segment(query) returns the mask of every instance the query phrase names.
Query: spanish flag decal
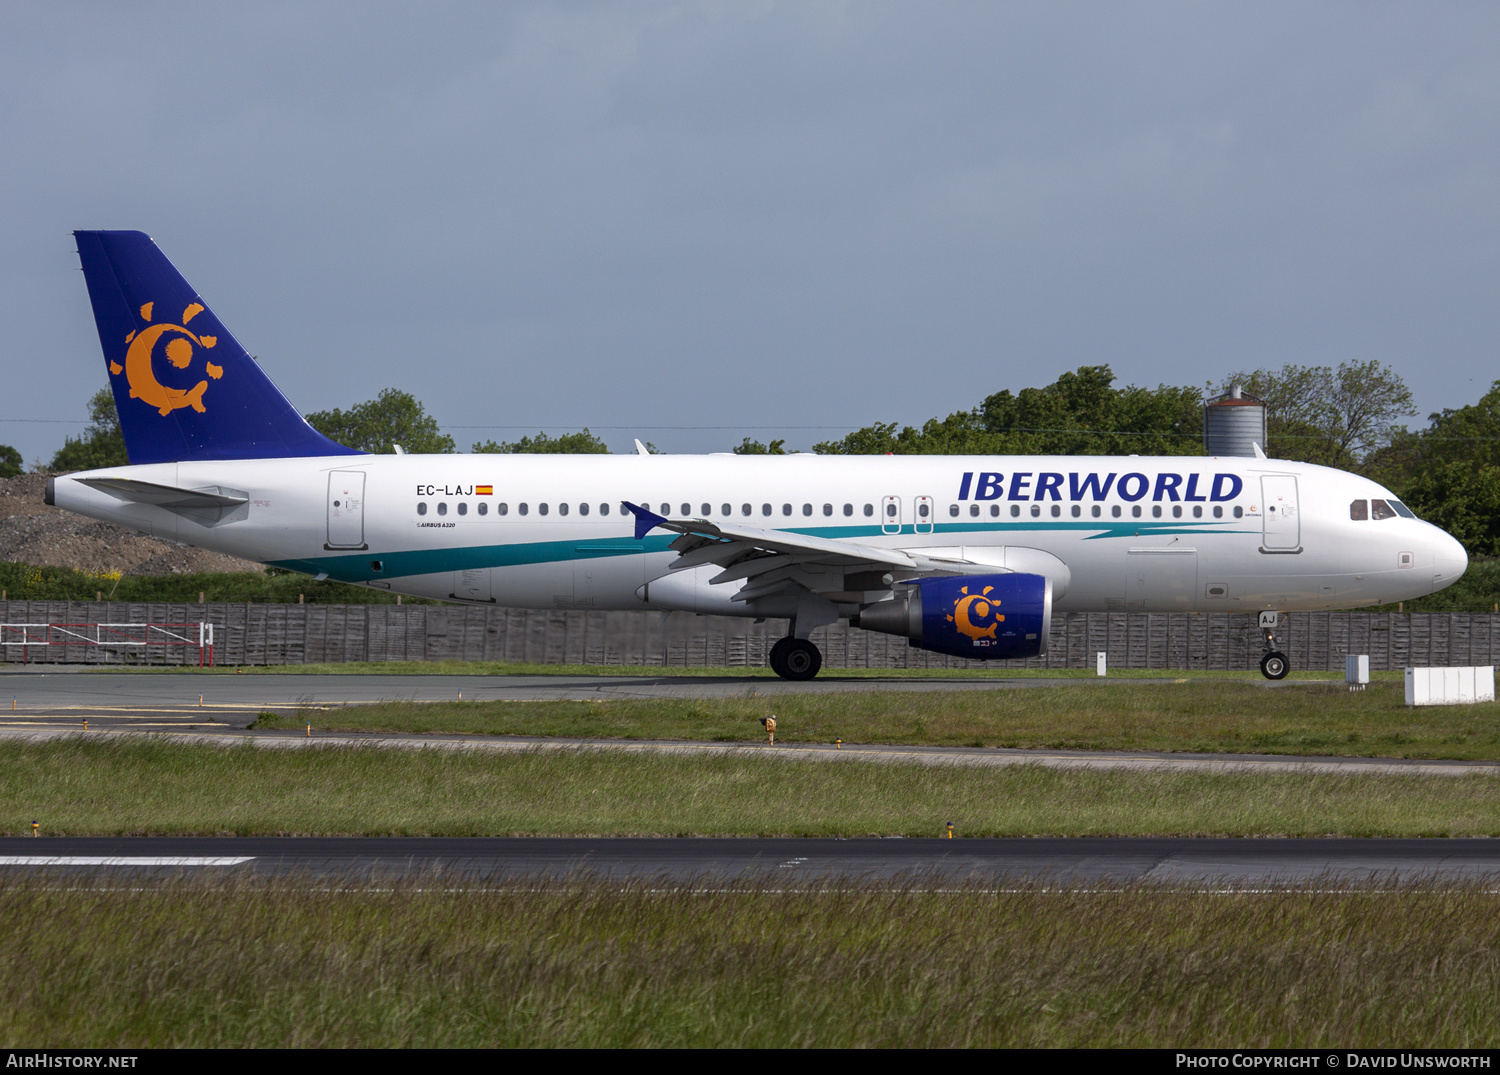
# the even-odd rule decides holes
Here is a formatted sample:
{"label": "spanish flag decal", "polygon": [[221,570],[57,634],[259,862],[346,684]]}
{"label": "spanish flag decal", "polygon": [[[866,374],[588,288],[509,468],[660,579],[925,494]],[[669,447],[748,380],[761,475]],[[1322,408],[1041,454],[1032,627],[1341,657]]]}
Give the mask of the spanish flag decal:
{"label": "spanish flag decal", "polygon": [[485,496],[493,495],[493,485],[475,485],[474,494]]}

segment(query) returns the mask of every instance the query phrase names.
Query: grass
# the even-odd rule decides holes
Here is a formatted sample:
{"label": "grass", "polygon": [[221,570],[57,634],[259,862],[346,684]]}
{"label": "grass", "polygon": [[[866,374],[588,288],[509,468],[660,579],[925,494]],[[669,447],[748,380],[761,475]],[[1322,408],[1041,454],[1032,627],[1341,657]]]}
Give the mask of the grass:
{"label": "grass", "polygon": [[1500,703],[1409,709],[1400,682],[1378,681],[1362,692],[1350,692],[1341,684],[1270,687],[1253,682],[1196,680],[1162,684],[1076,684],[1036,689],[910,692],[881,691],[750,697],[711,699],[623,699],[606,701],[394,702],[291,714],[263,713],[257,728],[300,727],[306,719],[327,730],[425,732],[702,740],[730,742],[760,740],[762,716],[776,715],[778,740],[789,742],[832,742],[1028,748],[1270,753],[1482,760],[1500,758]]}
{"label": "grass", "polygon": [[1030,766],[991,769],[835,760],[626,753],[575,748],[498,753],[332,747],[290,752],[100,737],[33,744],[0,741],[0,833],[26,835],[34,818],[45,835],[651,835],[936,836],[951,819],[960,836],[1090,835],[1500,836],[1500,777],[1483,773],[1455,776],[1059,770]]}
{"label": "grass", "polygon": [[1500,987],[1500,898],[1474,888],[1218,895],[1142,886],[1088,891],[928,891],[902,884],[791,888],[769,894],[742,887],[545,883],[425,886],[419,881],[376,887],[356,881],[313,887],[295,880],[183,880],[103,888],[57,886],[14,873],[0,879],[1,1035],[60,1048],[221,1047],[997,1047],[1103,1046],[1168,1048],[1369,1047],[1479,1048],[1497,1045],[1494,998]]}

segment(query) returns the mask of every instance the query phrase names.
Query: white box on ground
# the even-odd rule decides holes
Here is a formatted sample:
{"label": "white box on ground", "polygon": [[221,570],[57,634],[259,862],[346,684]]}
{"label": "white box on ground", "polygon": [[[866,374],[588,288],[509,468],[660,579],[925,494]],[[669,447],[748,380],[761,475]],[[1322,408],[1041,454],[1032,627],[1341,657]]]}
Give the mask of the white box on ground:
{"label": "white box on ground", "polygon": [[1406,668],[1405,673],[1405,700],[1407,705],[1417,706],[1424,705],[1468,704],[1495,700],[1494,665],[1439,668]]}
{"label": "white box on ground", "polygon": [[1100,651],[1096,657],[1096,675],[1104,678],[1107,674],[1107,657],[1106,652]]}
{"label": "white box on ground", "polygon": [[1369,655],[1351,655],[1346,655],[1346,683],[1353,685],[1363,685],[1369,683]]}

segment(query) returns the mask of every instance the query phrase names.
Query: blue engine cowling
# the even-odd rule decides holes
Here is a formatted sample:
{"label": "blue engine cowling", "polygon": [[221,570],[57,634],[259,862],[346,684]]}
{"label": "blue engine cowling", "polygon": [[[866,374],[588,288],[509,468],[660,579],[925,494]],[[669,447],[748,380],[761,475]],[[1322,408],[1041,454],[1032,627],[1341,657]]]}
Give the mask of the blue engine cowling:
{"label": "blue engine cowling", "polygon": [[990,575],[929,577],[899,584],[895,599],[865,607],[855,624],[864,629],[906,636],[911,646],[972,659],[1021,659],[1045,654],[1050,630],[1052,587],[1050,579],[1037,574],[1007,573]]}

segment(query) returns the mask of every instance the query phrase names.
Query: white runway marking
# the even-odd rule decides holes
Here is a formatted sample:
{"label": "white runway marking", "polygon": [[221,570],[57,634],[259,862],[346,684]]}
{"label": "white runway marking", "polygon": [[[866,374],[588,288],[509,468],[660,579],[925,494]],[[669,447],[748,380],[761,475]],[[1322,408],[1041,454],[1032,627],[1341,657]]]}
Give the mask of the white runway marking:
{"label": "white runway marking", "polygon": [[253,861],[254,856],[112,856],[94,855],[0,855],[0,866],[85,866],[184,867],[233,866]]}

